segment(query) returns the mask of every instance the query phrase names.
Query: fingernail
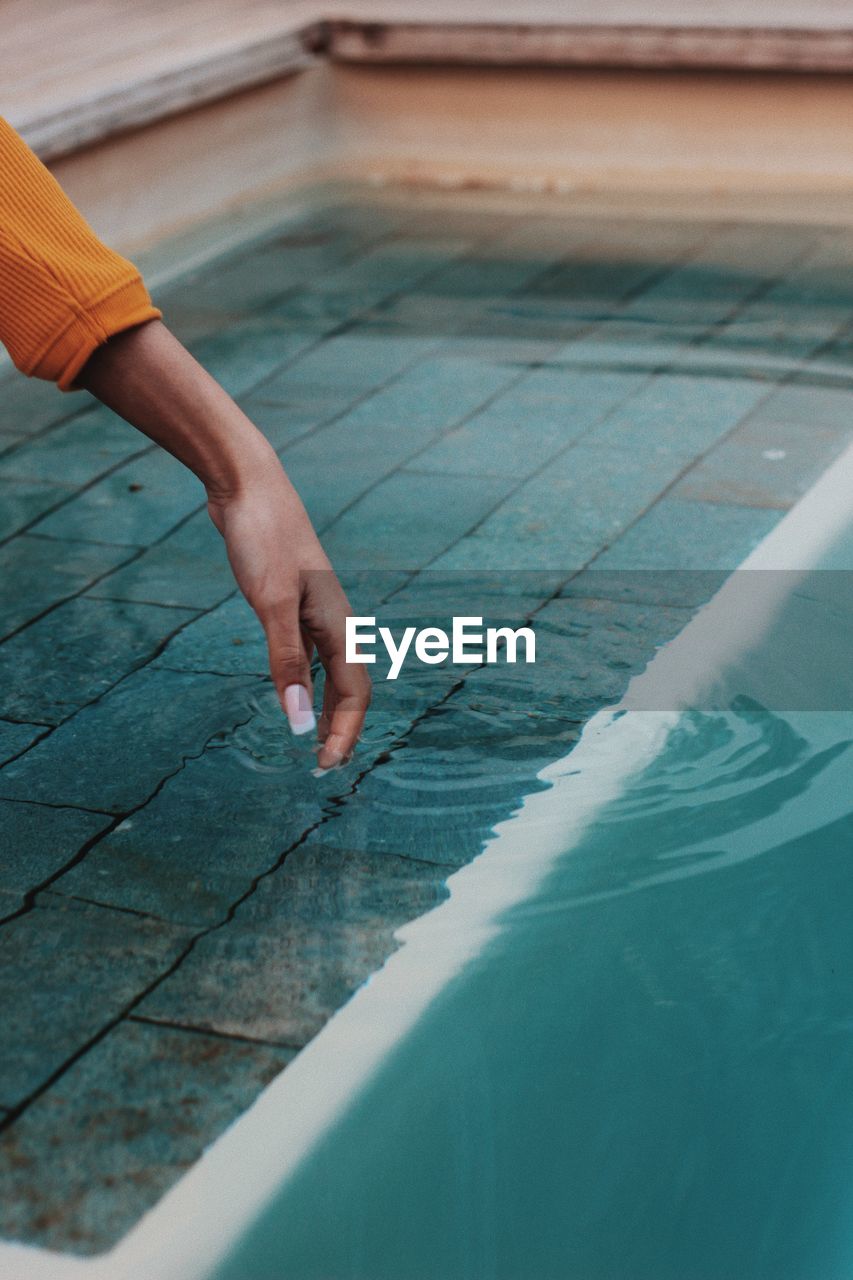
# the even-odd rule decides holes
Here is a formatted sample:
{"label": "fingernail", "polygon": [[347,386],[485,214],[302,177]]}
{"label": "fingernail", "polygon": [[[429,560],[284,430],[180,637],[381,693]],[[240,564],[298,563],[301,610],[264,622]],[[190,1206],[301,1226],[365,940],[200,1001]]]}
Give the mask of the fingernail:
{"label": "fingernail", "polygon": [[341,766],[349,762],[352,753],[346,754],[343,749],[343,741],[339,735],[330,735],[321,746],[318,753],[318,764],[324,772]]}
{"label": "fingernail", "polygon": [[321,772],[326,772],[338,767],[344,763],[344,757],[343,753],[336,751],[325,753],[325,758],[323,762],[318,761],[319,767]]}
{"label": "fingernail", "polygon": [[316,722],[307,689],[298,683],[287,686],[284,692],[284,709],[288,719],[291,731],[295,735],[303,735],[314,730],[316,726]]}

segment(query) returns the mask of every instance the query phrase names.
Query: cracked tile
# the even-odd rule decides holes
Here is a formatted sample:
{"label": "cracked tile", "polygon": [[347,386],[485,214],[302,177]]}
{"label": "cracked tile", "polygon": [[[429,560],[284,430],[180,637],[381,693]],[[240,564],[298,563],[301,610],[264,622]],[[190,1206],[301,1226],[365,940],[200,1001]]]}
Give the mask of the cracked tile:
{"label": "cracked tile", "polygon": [[75,809],[64,809],[29,803],[0,800],[0,891],[21,896],[53,875],[74,857],[89,839],[106,828],[110,820],[104,816]]}
{"label": "cracked tile", "polygon": [[6,1043],[15,1048],[0,1058],[0,1104],[13,1108],[43,1084],[175,961],[190,935],[177,927],[44,894],[36,908],[0,927],[0,969],[5,977],[0,992],[0,1015]]}
{"label": "cracked tile", "polygon": [[193,612],[132,603],[116,603],[76,597],[61,605],[0,646],[0,715],[16,719],[58,724],[154,655],[169,635],[194,616]]}
{"label": "cracked tile", "polygon": [[117,813],[130,810],[147,799],[167,775],[180,769],[186,759],[199,754],[213,735],[226,732],[250,716],[260,682],[254,678],[231,678],[220,676],[194,676],[145,667],[123,681],[98,702],[80,711],[43,741],[0,771],[0,796],[71,805]]}
{"label": "cracked tile", "polygon": [[0,1235],[77,1254],[101,1252],[139,1219],[201,1154],[208,1144],[249,1106],[256,1096],[292,1059],[291,1051],[130,1021],[121,1023],[78,1062],[0,1138]]}

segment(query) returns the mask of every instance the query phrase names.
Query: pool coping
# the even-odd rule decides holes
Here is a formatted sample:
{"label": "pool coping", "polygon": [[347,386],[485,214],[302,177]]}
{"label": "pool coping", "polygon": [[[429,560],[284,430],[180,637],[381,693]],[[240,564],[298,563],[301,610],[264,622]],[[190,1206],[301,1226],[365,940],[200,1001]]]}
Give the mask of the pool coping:
{"label": "pool coping", "polygon": [[223,51],[206,52],[202,43],[197,54],[164,71],[149,70],[124,86],[106,86],[24,117],[10,116],[13,124],[44,160],[54,160],[115,136],[272,81],[294,76],[319,62],[346,64],[460,65],[474,67],[599,68],[634,70],[782,72],[837,75],[853,72],[853,24],[831,16],[807,20],[797,4],[788,7],[792,16],[760,21],[757,16],[716,18],[713,11],[685,18],[647,16],[639,7],[593,22],[554,3],[504,4],[496,15],[494,5],[469,8],[461,16],[456,7],[433,2],[416,10],[399,0],[347,1],[321,0],[282,11],[280,28],[262,39],[248,38]]}
{"label": "pool coping", "polygon": [[[679,716],[678,710],[648,711],[640,708],[658,705],[654,690],[666,686],[668,708],[687,705],[731,656],[765,629],[789,594],[792,573],[807,573],[853,516],[853,448],[852,444],[779,522],[680,633],[660,649],[645,671],[632,680],[621,702],[592,716],[573,750],[541,771],[538,778],[554,786],[526,797],[516,815],[498,826],[480,855],[448,879],[449,899],[396,932],[400,948],[185,1174],[110,1252],[84,1259],[26,1245],[0,1242],[0,1278],[11,1280],[203,1280],[288,1177],[292,1174],[432,1001],[494,935],[498,915],[528,895],[642,765],[656,755]],[[762,571],[746,612],[739,573]]]}

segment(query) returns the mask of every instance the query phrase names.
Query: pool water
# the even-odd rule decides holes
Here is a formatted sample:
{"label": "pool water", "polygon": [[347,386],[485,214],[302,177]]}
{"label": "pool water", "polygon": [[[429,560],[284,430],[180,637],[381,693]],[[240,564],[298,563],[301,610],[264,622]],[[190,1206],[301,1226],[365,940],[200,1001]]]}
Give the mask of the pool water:
{"label": "pool water", "polygon": [[[662,747],[560,857],[535,891],[501,917],[497,933],[428,1009],[214,1274],[217,1280],[392,1280],[846,1280],[853,1266],[853,1007],[849,978],[853,968],[853,698],[848,654],[853,607],[853,529],[806,576],[794,581],[768,632],[741,653],[669,730]],[[623,732],[617,715],[604,734]]]}

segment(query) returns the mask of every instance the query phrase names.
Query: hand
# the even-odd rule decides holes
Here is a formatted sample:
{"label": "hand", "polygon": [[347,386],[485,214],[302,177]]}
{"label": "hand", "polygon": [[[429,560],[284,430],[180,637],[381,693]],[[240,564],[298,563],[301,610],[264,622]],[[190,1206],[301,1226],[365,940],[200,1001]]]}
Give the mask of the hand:
{"label": "hand", "polygon": [[266,635],[272,677],[281,703],[295,734],[310,732],[315,726],[310,664],[315,647],[326,672],[323,706],[318,728],[321,747],[317,758],[320,768],[330,768],[348,761],[361,731],[370,697],[370,684],[364,666],[345,663],[345,619],[352,614],[347,598],[320,544],[303,506],[273,451],[239,493],[223,496],[209,494],[208,511],[224,540],[238,586],[260,620]]}

